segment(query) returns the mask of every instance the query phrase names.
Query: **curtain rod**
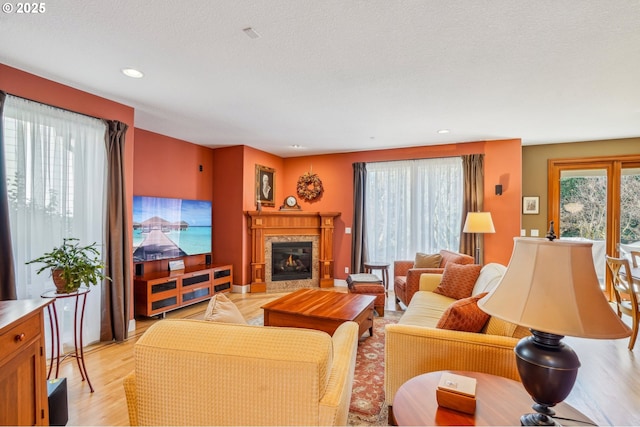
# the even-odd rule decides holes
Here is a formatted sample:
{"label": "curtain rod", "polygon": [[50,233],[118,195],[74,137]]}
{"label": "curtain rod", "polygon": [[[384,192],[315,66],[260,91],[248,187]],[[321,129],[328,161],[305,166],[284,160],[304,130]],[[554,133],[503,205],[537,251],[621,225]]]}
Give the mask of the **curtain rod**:
{"label": "curtain rod", "polygon": [[396,159],[384,160],[364,162],[355,162],[352,164],[359,163],[366,163],[364,164],[373,163],[384,163],[393,162],[408,161],[429,160],[433,159],[454,158],[462,158],[469,155],[484,155],[484,153],[474,153],[472,154],[465,154],[445,156],[429,157],[423,157],[408,159]]}
{"label": "curtain rod", "polygon": [[81,115],[91,118],[99,120],[110,120],[101,117],[97,117],[92,115],[76,111],[64,108],[58,106],[43,102],[34,100],[32,99],[17,95],[8,92],[4,92],[8,95],[28,101],[38,103],[46,106],[64,111],[70,112]]}

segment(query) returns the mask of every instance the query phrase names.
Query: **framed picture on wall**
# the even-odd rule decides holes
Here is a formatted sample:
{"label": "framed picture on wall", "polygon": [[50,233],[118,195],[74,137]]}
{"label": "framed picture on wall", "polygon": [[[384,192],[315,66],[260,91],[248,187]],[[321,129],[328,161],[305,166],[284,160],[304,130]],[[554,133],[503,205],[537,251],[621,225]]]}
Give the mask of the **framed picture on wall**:
{"label": "framed picture on wall", "polygon": [[527,196],[523,197],[523,214],[539,214],[539,197],[537,196]]}
{"label": "framed picture on wall", "polygon": [[256,202],[260,202],[260,206],[275,207],[274,197],[275,189],[275,169],[256,164]]}

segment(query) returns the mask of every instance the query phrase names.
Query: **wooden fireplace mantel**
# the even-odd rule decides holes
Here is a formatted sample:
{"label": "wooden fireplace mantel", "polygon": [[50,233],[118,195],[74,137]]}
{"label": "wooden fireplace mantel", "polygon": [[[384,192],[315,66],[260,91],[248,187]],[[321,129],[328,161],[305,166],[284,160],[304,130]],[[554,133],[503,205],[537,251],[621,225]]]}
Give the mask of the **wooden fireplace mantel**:
{"label": "wooden fireplace mantel", "polygon": [[319,252],[318,256],[319,268],[319,287],[330,287],[334,285],[333,235],[335,218],[340,217],[340,212],[275,211],[247,211],[246,215],[250,218],[251,246],[251,292],[264,292],[268,289],[265,277],[265,238],[269,236],[281,236],[300,235],[319,236]]}

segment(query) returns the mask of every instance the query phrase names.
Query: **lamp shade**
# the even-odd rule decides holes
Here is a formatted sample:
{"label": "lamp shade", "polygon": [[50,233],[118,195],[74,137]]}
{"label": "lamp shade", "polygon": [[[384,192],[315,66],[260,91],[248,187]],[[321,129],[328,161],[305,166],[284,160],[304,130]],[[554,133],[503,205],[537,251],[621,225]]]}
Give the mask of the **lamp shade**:
{"label": "lamp shade", "polygon": [[495,233],[495,229],[490,212],[468,212],[463,229],[463,232],[470,233]]}
{"label": "lamp shade", "polygon": [[478,302],[478,306],[488,314],[513,323],[539,331],[560,335],[588,338],[607,339],[625,338],[632,332],[619,318],[609,304],[600,288],[593,263],[591,243],[530,238],[514,238],[514,249],[506,272],[494,290]]}

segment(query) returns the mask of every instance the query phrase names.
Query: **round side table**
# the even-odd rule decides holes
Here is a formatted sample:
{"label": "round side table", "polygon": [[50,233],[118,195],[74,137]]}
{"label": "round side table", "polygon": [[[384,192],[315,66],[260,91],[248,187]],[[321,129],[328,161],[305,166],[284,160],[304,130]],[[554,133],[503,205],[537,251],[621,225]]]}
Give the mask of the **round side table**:
{"label": "round side table", "polygon": [[362,264],[364,265],[365,273],[372,273],[372,270],[381,270],[382,275],[382,279],[385,290],[385,294],[389,293],[388,292],[389,275],[388,270],[390,264],[381,262],[366,262]]}
{"label": "round side table", "polygon": [[[81,287],[77,291],[69,293],[57,293],[56,290],[49,290],[40,295],[43,298],[55,299],[52,304],[47,305],[52,341],[50,364],[47,376],[49,380],[52,373],[54,362],[54,351],[55,353],[55,378],[58,378],[60,363],[68,357],[75,357],[83,381],[86,380],[91,392],[94,392],[87,371],[84,360],[83,345],[83,333],[84,313],[87,295],[90,291],[90,288]],[[56,300],[70,298],[75,299],[74,320],[73,324],[74,334],[74,350],[61,356],[62,347],[56,305]]]}
{"label": "round side table", "polygon": [[[394,398],[392,408],[392,415],[397,425],[402,426],[424,425],[437,426],[466,425],[520,425],[520,415],[533,412],[531,407],[534,402],[525,390],[522,384],[513,380],[485,373],[461,371],[437,371],[414,377],[402,385],[398,390]],[[455,374],[476,378],[477,382],[476,391],[476,409],[475,414],[469,414],[438,406],[436,398],[436,391],[442,372],[451,372]],[[556,417],[562,425],[595,425],[589,418],[571,406],[565,403],[560,403],[553,408],[556,412]]]}

